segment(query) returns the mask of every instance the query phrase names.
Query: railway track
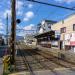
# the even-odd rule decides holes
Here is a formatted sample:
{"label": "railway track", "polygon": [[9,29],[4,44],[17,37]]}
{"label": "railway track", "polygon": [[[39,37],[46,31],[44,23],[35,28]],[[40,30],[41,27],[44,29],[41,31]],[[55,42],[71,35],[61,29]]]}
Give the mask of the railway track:
{"label": "railway track", "polygon": [[[33,51],[35,52],[36,52],[36,53],[41,55],[49,60],[53,61],[52,62],[62,66],[62,67],[69,68],[75,67],[75,63],[72,63],[65,60],[60,59],[56,57],[49,53],[49,50],[48,52],[46,51],[37,51],[39,52]],[[51,59],[51,57],[52,57],[52,58]]]}
{"label": "railway track", "polygon": [[[16,64],[14,65],[16,65],[16,69],[14,69],[18,72],[23,71],[27,71],[31,74],[29,75],[35,75],[31,66],[29,62],[26,57],[25,52],[21,51],[21,48],[19,44],[18,48],[19,46],[19,51],[18,49],[20,56],[16,57],[18,58],[15,58],[19,60],[16,60]],[[19,59],[19,58],[20,58],[21,59]],[[18,65],[18,63],[19,63],[19,64]],[[18,68],[18,66],[19,66],[19,67]],[[22,69],[22,67],[23,67],[23,68]]]}
{"label": "railway track", "polygon": [[20,53],[24,62],[25,65],[30,73],[30,75],[35,75],[31,66],[26,57],[24,52],[20,51]]}
{"label": "railway track", "polygon": [[[28,48],[28,47],[21,43],[22,44],[18,45],[18,50],[19,48],[18,52],[19,50],[21,60],[23,63],[24,67],[24,71],[26,71],[30,72],[30,75],[35,75],[34,71],[41,70],[49,70],[51,71],[56,75],[58,74],[53,70],[56,68],[68,68],[72,69],[72,67],[75,67],[75,64],[73,64],[64,60],[58,59],[58,58],[53,56],[53,55],[46,51],[40,51],[42,50],[37,51],[33,50],[27,50],[26,47]],[[20,68],[22,66],[20,62],[19,66],[20,64]],[[19,60],[20,60],[20,59],[19,58]]]}
{"label": "railway track", "polygon": [[[39,65],[43,65],[41,66],[47,70],[49,70],[53,73],[55,74],[53,75],[57,75],[58,74],[54,71],[54,67],[62,67],[52,62],[40,55],[35,55],[37,54],[31,51],[26,51],[27,54],[31,55],[34,59],[35,60],[39,63],[41,64]],[[42,59],[39,58],[43,57],[42,58]]]}

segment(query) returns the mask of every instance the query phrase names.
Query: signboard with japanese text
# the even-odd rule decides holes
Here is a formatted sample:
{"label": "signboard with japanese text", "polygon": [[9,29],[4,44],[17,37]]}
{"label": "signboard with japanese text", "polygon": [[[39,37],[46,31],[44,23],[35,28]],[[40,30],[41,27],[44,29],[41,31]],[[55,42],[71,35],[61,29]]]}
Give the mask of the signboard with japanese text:
{"label": "signboard with japanese text", "polygon": [[60,31],[55,31],[55,38],[59,38],[60,40]]}
{"label": "signboard with japanese text", "polygon": [[69,34],[65,34],[64,41],[65,39],[65,45],[75,46],[75,33],[71,33]]}
{"label": "signboard with japanese text", "polygon": [[70,40],[70,45],[75,46],[75,33],[71,33]]}
{"label": "signboard with japanese text", "polygon": [[64,40],[66,41],[70,41],[70,34],[65,34]]}

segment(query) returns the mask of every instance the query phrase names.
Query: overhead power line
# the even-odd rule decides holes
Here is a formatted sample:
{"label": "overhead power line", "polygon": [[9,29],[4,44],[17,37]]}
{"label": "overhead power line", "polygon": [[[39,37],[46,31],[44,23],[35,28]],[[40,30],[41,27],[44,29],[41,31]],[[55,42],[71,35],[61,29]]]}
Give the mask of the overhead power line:
{"label": "overhead power line", "polygon": [[29,1],[41,4],[52,6],[65,9],[75,11],[75,9],[73,8],[66,7],[62,6],[49,3],[42,2],[33,0],[27,0],[25,1]]}

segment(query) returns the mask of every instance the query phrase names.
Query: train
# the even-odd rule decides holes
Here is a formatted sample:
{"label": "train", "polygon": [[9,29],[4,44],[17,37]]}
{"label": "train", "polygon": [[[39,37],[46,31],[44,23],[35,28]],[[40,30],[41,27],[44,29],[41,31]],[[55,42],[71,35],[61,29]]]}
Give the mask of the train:
{"label": "train", "polygon": [[51,48],[51,42],[41,42],[40,44],[42,47]]}

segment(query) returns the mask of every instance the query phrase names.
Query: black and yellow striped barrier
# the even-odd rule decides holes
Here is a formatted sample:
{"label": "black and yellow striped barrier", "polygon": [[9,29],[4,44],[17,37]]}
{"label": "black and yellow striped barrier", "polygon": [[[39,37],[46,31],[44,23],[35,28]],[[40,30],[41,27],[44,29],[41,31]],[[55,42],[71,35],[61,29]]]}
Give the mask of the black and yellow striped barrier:
{"label": "black and yellow striped barrier", "polygon": [[7,55],[3,57],[3,72],[5,73],[9,73],[10,71],[10,55]]}

